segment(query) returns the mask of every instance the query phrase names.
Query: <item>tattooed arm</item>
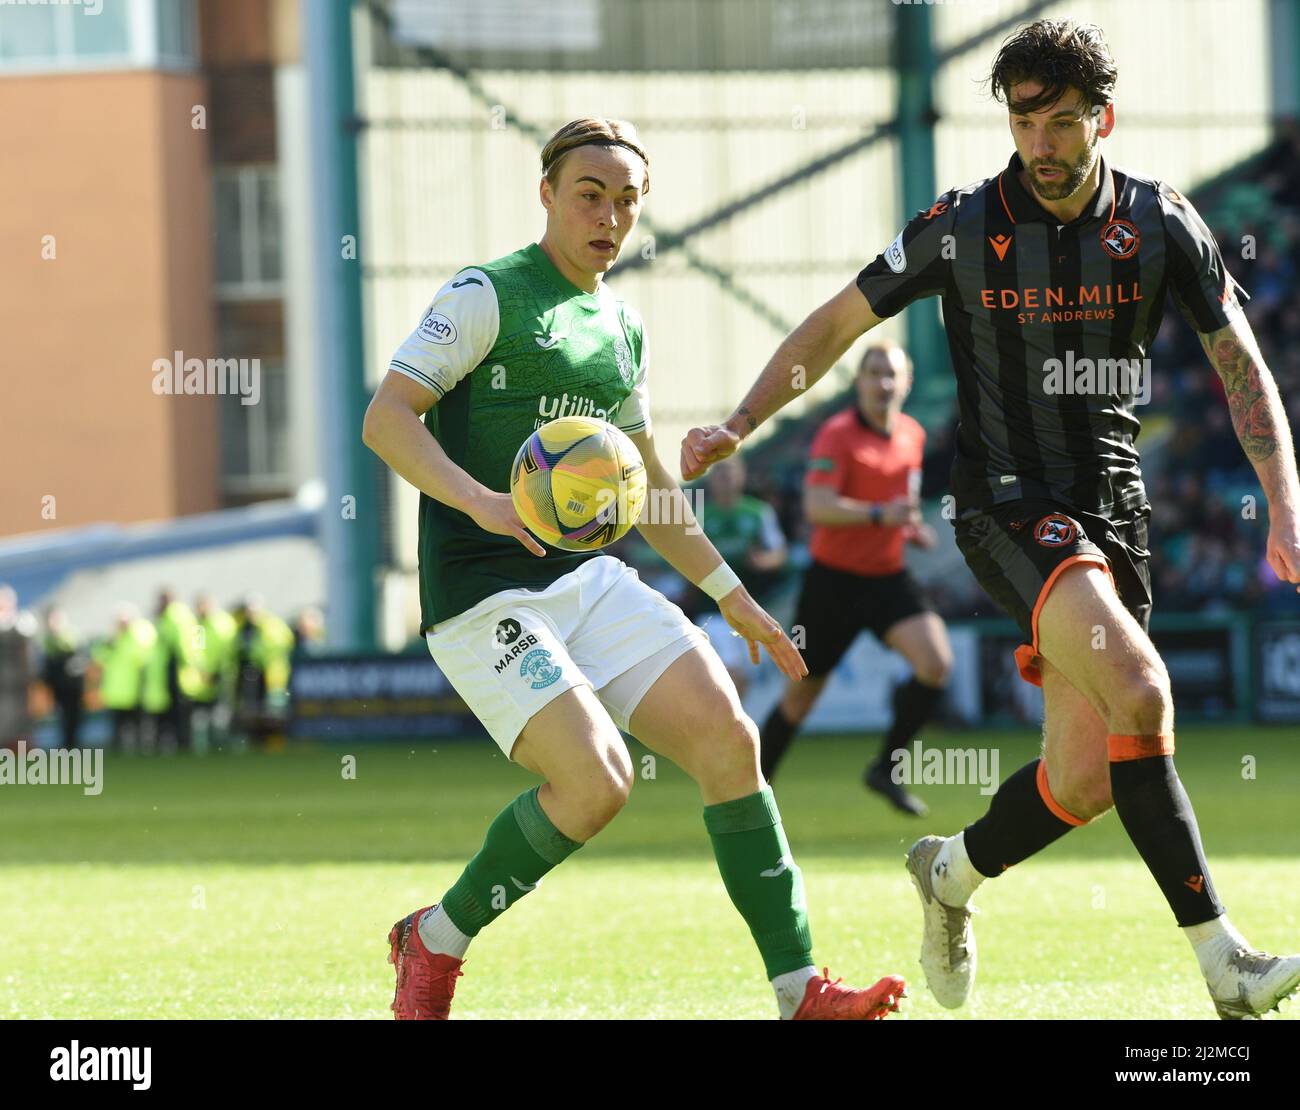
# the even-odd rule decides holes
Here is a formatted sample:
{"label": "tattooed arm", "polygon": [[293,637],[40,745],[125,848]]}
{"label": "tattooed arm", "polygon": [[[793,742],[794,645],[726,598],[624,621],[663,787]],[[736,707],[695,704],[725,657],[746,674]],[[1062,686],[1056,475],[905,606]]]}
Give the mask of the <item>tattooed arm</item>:
{"label": "tattooed arm", "polygon": [[680,470],[687,481],[700,476],[715,462],[732,454],[752,431],[823,377],[859,336],[882,322],[853,281],[838,294],[813,312],[783,341],[739,406],[724,424],[693,428],[682,442]]}
{"label": "tattooed arm", "polygon": [[1270,528],[1267,550],[1268,563],[1283,581],[1300,583],[1300,492],[1293,441],[1284,407],[1272,376],[1261,355],[1246,317],[1239,315],[1228,325],[1215,331],[1200,334],[1201,343],[1224,386],[1235,432],[1259,479],[1269,504]]}

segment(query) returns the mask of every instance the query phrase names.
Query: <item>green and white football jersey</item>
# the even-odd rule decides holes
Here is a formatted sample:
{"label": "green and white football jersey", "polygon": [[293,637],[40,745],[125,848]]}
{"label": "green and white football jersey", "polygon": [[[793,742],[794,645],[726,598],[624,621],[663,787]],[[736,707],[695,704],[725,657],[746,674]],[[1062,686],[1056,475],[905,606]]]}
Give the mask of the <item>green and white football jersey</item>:
{"label": "green and white football jersey", "polygon": [[[464,269],[444,285],[390,363],[390,368],[420,383],[439,397],[424,421],[451,460],[488,488],[508,493],[510,469],[519,447],[541,424],[569,414],[605,419],[629,433],[649,429],[646,346],[640,317],[602,285],[596,294],[585,293],[562,276],[536,243],[486,265]],[[549,547],[543,559],[531,554],[514,538],[486,533],[468,516],[421,493],[419,523],[419,573],[421,593],[421,634],[503,589],[545,587],[598,552],[573,553]]]}

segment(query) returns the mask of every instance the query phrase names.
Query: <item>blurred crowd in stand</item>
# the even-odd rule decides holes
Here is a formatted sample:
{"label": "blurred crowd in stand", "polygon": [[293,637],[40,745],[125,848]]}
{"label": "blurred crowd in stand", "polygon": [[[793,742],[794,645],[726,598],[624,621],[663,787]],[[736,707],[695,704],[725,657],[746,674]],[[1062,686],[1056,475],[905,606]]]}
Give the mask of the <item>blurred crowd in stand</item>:
{"label": "blurred crowd in stand", "polygon": [[111,722],[110,748],[139,753],[204,751],[232,744],[272,745],[283,731],[293,658],[324,643],[320,610],[305,608],[291,626],[266,608],[260,596],[251,594],[226,611],[208,594],[197,595],[193,608],[165,588],[158,595],[151,619],[127,602],[119,605],[111,629],[95,640],[84,637],[58,606],[46,609],[42,620],[18,608],[14,590],[0,584],[0,746],[31,739],[33,723],[52,714],[57,717],[61,746],[72,748],[80,745],[86,712],[103,709]]}

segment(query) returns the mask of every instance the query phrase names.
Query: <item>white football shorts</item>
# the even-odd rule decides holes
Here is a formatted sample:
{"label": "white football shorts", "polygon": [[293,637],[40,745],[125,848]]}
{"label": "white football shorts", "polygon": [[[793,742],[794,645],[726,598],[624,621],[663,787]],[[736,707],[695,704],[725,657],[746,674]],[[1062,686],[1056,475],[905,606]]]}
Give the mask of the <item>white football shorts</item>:
{"label": "white football shorts", "polygon": [[706,635],[686,618],[680,608],[640,581],[638,573],[614,556],[593,557],[543,589],[510,589],[493,594],[463,613],[438,624],[425,634],[433,660],[508,758],[526,722],[557,696],[581,684],[592,687],[618,728],[627,731],[631,716],[643,696],[674,660],[692,648],[712,651]]}

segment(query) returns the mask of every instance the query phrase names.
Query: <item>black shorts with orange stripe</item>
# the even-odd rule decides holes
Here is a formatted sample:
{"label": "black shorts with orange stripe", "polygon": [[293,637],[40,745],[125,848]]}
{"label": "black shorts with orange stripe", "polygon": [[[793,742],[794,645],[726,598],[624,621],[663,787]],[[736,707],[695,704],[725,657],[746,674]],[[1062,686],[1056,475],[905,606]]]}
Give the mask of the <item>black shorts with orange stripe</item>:
{"label": "black shorts with orange stripe", "polygon": [[1148,543],[1150,504],[1144,504],[1111,517],[1096,516],[1049,500],[1019,500],[990,508],[968,510],[954,523],[956,543],[980,585],[1017,624],[1027,642],[1016,653],[1022,676],[1031,683],[1042,684],[1034,661],[1038,646],[1038,615],[1052,585],[1063,570],[1077,562],[1093,562],[1106,566],[1122,603],[1144,630],[1148,630],[1152,604]]}

